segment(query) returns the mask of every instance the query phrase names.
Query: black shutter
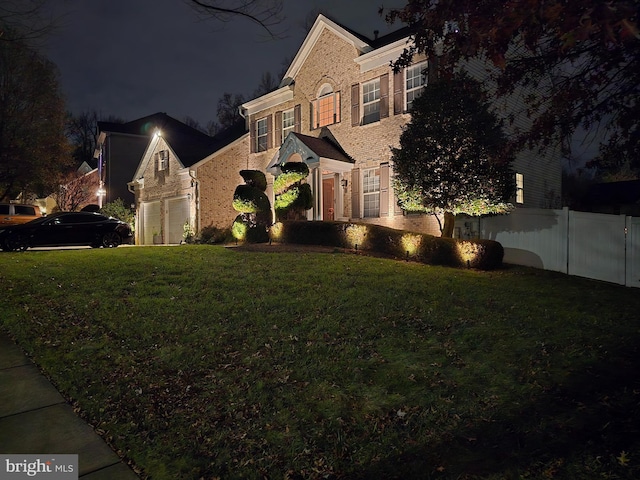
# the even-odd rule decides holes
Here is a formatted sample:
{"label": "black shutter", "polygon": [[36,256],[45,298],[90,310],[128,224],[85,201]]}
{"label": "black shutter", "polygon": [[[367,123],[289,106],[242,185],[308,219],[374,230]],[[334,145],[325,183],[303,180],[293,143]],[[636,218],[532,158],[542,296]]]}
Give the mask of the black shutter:
{"label": "black shutter", "polygon": [[394,74],[394,115],[403,113],[404,109],[404,69],[401,69],[400,71]]}
{"label": "black shutter", "polygon": [[380,76],[380,118],[385,118],[389,117],[389,73]]}
{"label": "black shutter", "polygon": [[301,132],[301,106],[302,105],[298,104],[294,106],[294,132],[299,133]]}
{"label": "black shutter", "polygon": [[354,84],[351,88],[351,122],[352,126],[358,126],[360,123],[360,112],[359,108],[360,108],[359,102],[360,92],[359,84]]}

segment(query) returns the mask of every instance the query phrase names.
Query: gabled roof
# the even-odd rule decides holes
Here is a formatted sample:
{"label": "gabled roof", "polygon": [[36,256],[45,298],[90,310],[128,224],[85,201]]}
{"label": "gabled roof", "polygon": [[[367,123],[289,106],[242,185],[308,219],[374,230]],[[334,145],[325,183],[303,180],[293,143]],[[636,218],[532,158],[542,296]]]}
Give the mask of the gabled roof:
{"label": "gabled roof", "polygon": [[[98,122],[99,131],[114,134],[132,135],[151,138],[158,130],[185,167],[188,167],[239,137],[244,133],[244,123],[239,123],[215,136],[211,137],[171,117],[165,113],[157,113],[133,121],[121,124],[109,122]],[[240,127],[243,131],[239,132]]]}
{"label": "gabled roof", "polygon": [[277,175],[280,170],[280,165],[285,162],[294,154],[298,154],[304,163],[311,167],[318,166],[340,172],[350,171],[355,163],[337,143],[326,137],[313,137],[299,133],[291,132],[287,136],[279,150],[266,168],[267,172]]}
{"label": "gabled roof", "polygon": [[355,163],[342,149],[341,147],[327,138],[322,138],[314,137],[298,133],[291,133],[296,137],[319,157],[341,161],[347,163]]}
{"label": "gabled roof", "polygon": [[[368,65],[360,68],[372,68],[389,63],[389,59],[396,60],[407,44],[411,31],[407,26],[378,38],[371,39],[352,30],[323,15],[319,15],[313,25],[280,83],[280,88],[290,85],[296,76],[323,32],[327,30],[352,45],[357,50],[357,56],[353,59],[359,63],[358,58],[363,57],[363,61],[369,61]],[[369,57],[381,58],[372,63]]]}
{"label": "gabled roof", "polygon": [[352,44],[359,53],[365,53],[372,50],[370,43],[362,36],[354,33],[323,15],[321,13],[317,18],[306,37],[301,47],[285,74],[281,82],[280,87],[286,86],[295,77],[313,48],[318,39],[324,30],[330,31],[347,42]]}

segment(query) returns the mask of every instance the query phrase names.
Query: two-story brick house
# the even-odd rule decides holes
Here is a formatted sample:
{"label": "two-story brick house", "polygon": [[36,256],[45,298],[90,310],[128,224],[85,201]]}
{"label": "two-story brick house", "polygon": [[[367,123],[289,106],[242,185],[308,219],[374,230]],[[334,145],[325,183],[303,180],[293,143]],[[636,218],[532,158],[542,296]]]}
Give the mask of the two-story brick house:
{"label": "two-story brick house", "polygon": [[[307,215],[312,220],[348,220],[367,222],[439,235],[438,221],[431,215],[406,215],[398,208],[391,184],[393,172],[390,147],[397,146],[403,125],[410,121],[409,109],[412,101],[421,91],[433,69],[426,57],[418,57],[410,67],[394,73],[389,63],[398,58],[409,40],[408,32],[403,30],[372,40],[361,36],[323,16],[319,15],[277,89],[242,105],[241,110],[248,132],[185,170],[194,188],[190,213],[193,226],[229,227],[236,215],[231,206],[233,191],[242,180],[238,172],[242,169],[257,169],[266,172],[268,181],[267,193],[273,201],[273,180],[283,162],[298,161],[307,163],[310,170],[309,181],[314,197],[314,205]],[[527,207],[550,207],[553,196],[559,196],[561,177],[560,159],[551,149],[545,159],[533,152],[520,153],[514,164],[518,194],[513,200],[516,205]],[[504,111],[513,101],[504,103]]]}

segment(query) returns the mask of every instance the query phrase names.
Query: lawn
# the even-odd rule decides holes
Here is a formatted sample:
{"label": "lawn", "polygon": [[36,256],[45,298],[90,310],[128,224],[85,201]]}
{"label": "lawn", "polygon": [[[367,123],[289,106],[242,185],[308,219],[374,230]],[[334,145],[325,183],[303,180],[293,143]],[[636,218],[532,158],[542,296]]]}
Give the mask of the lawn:
{"label": "lawn", "polygon": [[343,253],[262,253],[212,246],[182,246],[5,253],[0,255],[0,321],[89,423],[147,478],[158,479],[309,479],[331,478],[534,479],[640,478],[640,374],[637,367],[640,335],[640,291],[539,270],[512,267],[490,272],[454,269]]}

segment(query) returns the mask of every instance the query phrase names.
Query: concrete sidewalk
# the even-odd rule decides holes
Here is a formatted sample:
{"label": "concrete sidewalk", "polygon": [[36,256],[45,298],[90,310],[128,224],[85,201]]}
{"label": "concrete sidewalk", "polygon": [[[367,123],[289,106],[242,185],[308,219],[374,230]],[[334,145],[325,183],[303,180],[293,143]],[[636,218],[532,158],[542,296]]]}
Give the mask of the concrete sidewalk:
{"label": "concrete sidewalk", "polygon": [[23,352],[6,334],[0,331],[0,454],[78,454],[79,470],[79,478],[86,480],[134,480],[139,478],[115,453],[93,429],[76,415],[60,394]]}

